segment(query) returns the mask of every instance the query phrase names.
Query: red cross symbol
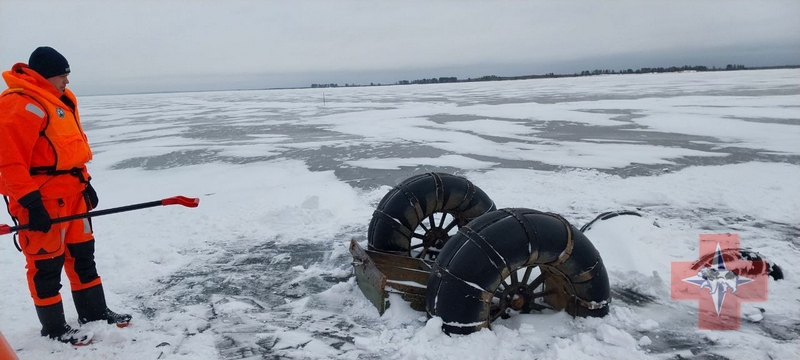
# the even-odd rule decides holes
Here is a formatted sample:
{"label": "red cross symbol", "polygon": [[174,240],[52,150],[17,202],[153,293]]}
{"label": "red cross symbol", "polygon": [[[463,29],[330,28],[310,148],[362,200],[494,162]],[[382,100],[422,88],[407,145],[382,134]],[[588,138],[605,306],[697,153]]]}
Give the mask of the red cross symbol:
{"label": "red cross symbol", "polygon": [[735,330],[740,328],[741,320],[740,303],[745,302],[761,302],[767,300],[768,274],[766,264],[760,261],[743,261],[740,255],[739,238],[737,234],[701,234],[699,243],[700,259],[694,262],[671,262],[671,299],[676,300],[699,300],[698,328],[708,330]]}

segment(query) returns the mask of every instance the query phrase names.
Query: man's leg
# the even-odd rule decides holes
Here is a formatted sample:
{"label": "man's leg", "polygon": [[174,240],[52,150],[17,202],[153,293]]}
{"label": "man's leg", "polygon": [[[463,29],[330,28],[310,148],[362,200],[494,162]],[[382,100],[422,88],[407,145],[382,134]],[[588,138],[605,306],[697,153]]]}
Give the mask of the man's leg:
{"label": "man's leg", "polygon": [[[67,223],[65,261],[65,270],[69,279],[75,305],[78,315],[78,319],[81,324],[93,321],[104,320],[119,327],[127,326],[132,318],[130,314],[118,314],[108,309],[105,298],[101,279],[98,275],[94,258],[95,242],[90,221],[85,218]],[[87,209],[84,197],[79,195],[65,199],[66,207],[71,210],[69,215],[83,213]]]}
{"label": "man's leg", "polygon": [[84,345],[91,341],[91,334],[81,333],[71,328],[66,322],[61,297],[59,291],[61,287],[60,278],[65,258],[63,254],[50,258],[35,259],[26,254],[26,263],[28,283],[39,320],[42,326],[41,335],[63,342],[78,345]]}
{"label": "man's leg", "polygon": [[[51,229],[46,233],[24,230],[18,232],[18,242],[26,260],[26,274],[29,290],[39,319],[42,326],[41,335],[63,342],[78,345],[84,345],[90,342],[92,334],[71,328],[66,322],[60,292],[61,286],[61,274],[65,261],[65,242],[66,226],[62,224],[54,224]],[[15,219],[15,223],[24,224],[29,224],[28,210],[23,208],[17,201],[6,201],[9,213]],[[63,216],[61,199],[43,199],[43,204],[52,218]]]}

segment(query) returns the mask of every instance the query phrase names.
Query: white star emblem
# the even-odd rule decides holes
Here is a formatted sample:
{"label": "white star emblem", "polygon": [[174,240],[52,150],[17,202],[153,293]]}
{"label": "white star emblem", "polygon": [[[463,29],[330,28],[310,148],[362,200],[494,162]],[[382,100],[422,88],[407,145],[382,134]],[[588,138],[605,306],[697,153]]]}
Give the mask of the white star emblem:
{"label": "white star emblem", "polygon": [[687,278],[681,280],[685,282],[700,286],[700,289],[709,288],[709,293],[712,297],[717,314],[719,316],[726,292],[730,289],[732,294],[737,292],[739,286],[754,281],[753,279],[743,277],[737,275],[732,271],[727,270],[719,243],[718,242],[712,264],[710,268],[705,266],[694,276]]}

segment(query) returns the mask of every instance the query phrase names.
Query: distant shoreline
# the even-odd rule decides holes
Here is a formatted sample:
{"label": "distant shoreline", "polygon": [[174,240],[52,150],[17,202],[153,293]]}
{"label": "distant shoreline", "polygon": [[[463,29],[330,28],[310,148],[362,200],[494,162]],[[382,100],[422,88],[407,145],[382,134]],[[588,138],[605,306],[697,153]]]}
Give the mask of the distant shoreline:
{"label": "distant shoreline", "polygon": [[194,90],[149,91],[143,92],[87,94],[83,96],[143,95],[150,94],[191,93],[230,91],[249,91],[282,90],[323,89],[382,86],[395,86],[429,84],[457,83],[537,79],[558,78],[565,78],[604,75],[622,75],[689,72],[708,72],[754,70],[796,69],[800,68],[800,64],[796,65],[767,66],[759,67],[747,67],[743,65],[729,65],[723,68],[699,66],[690,66],[659,68],[641,68],[637,70],[627,69],[623,71],[607,70],[601,70],[583,71],[579,73],[563,74],[550,73],[538,75],[500,76],[489,75],[476,78],[459,79],[455,77],[444,77],[414,80],[400,80],[394,83],[346,84],[345,85],[331,84],[313,84],[309,86],[261,88],[245,88]]}
{"label": "distant shoreline", "polygon": [[457,77],[445,77],[411,80],[400,80],[391,84],[372,83],[368,84],[352,84],[338,85],[337,83],[323,84],[314,83],[307,87],[270,88],[269,90],[290,89],[323,88],[354,87],[383,86],[387,86],[423,84],[460,83],[471,82],[494,81],[522,80],[552,78],[578,77],[602,75],[617,75],[640,74],[663,73],[696,72],[706,72],[729,71],[787,69],[791,69],[800,68],[800,65],[762,66],[764,67],[746,67],[745,65],[733,64],[729,64],[725,67],[690,66],[686,65],[679,67],[674,66],[666,68],[662,67],[652,68],[647,67],[635,70],[631,69],[619,70],[605,69],[585,70],[579,73],[563,74],[550,73],[537,75],[503,76],[488,75],[475,78],[458,79]]}

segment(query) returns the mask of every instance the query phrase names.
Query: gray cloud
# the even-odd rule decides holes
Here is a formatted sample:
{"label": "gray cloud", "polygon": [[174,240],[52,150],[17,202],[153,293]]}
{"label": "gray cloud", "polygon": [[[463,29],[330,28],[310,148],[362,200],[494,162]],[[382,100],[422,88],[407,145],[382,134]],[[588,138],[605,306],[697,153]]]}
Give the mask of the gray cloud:
{"label": "gray cloud", "polygon": [[721,65],[734,62],[752,66],[800,63],[800,1],[656,1],[648,0],[601,2],[578,1],[298,1],[186,1],[99,1],[43,1],[0,3],[0,63],[6,69],[15,62],[24,61],[37,45],[51,45],[67,56],[73,69],[72,88],[90,93],[306,86],[313,82],[385,82],[435,76],[477,77],[483,75],[517,75],[552,72],[573,72],[585,69],[683,65]]}

